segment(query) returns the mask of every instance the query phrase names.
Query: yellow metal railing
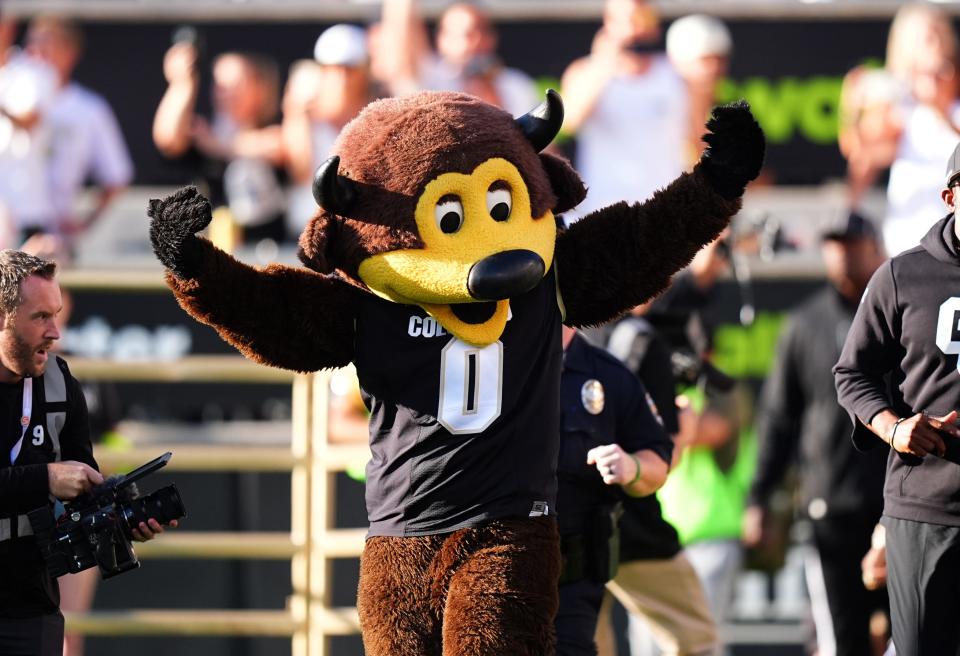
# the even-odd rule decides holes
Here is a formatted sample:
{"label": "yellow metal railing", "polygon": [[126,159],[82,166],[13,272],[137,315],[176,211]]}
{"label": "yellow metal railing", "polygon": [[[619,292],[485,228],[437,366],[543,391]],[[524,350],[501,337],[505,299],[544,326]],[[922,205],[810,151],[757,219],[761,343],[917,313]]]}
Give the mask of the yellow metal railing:
{"label": "yellow metal railing", "polygon": [[129,381],[264,383],[292,382],[292,432],[290,448],[234,445],[153,445],[120,451],[98,450],[97,457],[102,466],[116,471],[140,464],[166,449],[176,452],[166,469],[173,471],[289,471],[291,475],[291,532],[206,532],[170,531],[158,540],[136,545],[137,553],[145,558],[233,558],[290,559],[293,593],[285,610],[133,610],[121,612],[66,613],[67,630],[91,635],[291,636],[294,656],[329,656],[331,636],[356,634],[360,629],[356,609],[331,607],[332,559],[358,557],[363,547],[364,529],[334,529],[335,474],[368,457],[367,447],[330,445],[327,441],[328,374],[300,375],[260,366],[236,356],[192,356],[169,362],[119,362],[72,358],[69,366],[78,378]]}

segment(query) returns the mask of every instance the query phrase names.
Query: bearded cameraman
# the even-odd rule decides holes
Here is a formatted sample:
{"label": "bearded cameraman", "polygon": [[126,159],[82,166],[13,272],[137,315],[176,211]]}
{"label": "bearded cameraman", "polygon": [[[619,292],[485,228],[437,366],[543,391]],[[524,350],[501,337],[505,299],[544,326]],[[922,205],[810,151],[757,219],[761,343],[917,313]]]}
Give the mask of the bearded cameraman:
{"label": "bearded cameraman", "polygon": [[[54,262],[15,250],[0,250],[0,447],[0,597],[0,654],[7,656],[62,656],[65,619],[59,609],[59,587],[49,574],[35,540],[26,513],[56,500],[69,500],[104,482],[92,453],[86,403],[78,381],[71,374],[65,361],[50,352],[54,342],[61,337],[55,321],[63,306]],[[140,524],[133,537],[145,541],[164,531],[154,519]]]}

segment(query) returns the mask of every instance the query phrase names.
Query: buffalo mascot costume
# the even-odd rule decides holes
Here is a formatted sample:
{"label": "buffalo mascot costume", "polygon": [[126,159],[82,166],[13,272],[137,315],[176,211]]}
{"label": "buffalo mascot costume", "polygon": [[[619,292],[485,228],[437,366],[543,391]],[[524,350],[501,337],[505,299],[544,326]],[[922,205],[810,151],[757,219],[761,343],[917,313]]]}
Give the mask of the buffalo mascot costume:
{"label": "buffalo mascot costume", "polygon": [[366,497],[370,528],[361,562],[358,607],[366,653],[370,656],[541,656],[553,653],[560,559],[554,507],[559,436],[560,325],[599,325],[659,293],[702,246],[717,237],[738,210],[746,184],[757,176],[763,159],[765,138],[744,103],[717,108],[707,124],[707,149],[696,167],[642,204],[617,203],[590,214],[566,229],[558,227],[557,215],[578,205],[587,191],[567,161],[543,151],[562,126],[561,98],[550,90],[544,103],[519,119],[464,93],[428,92],[373,102],[343,129],[331,158],[315,173],[314,190],[319,209],[299,239],[302,267],[271,265],[258,270],[239,262],[196,235],[210,222],[210,203],[192,187],[149,204],[151,242],[181,306],[253,361],[305,373],[354,363],[371,417]]}

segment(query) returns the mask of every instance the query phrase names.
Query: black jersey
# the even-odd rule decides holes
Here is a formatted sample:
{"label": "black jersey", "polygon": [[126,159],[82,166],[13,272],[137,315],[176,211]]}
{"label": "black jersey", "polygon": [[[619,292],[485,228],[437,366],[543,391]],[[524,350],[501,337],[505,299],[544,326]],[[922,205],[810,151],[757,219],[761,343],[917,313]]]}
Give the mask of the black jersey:
{"label": "black jersey", "polygon": [[552,269],[535,289],[510,301],[510,316],[501,339],[485,347],[473,347],[451,336],[419,306],[396,304],[371,295],[361,301],[357,319],[355,363],[365,403],[370,411],[371,459],[367,466],[366,499],[371,535],[407,536],[446,533],[499,518],[552,515],[556,494],[556,468],[559,434],[559,391],[561,364],[560,316],[554,274]]}
{"label": "black jersey", "polygon": [[[0,581],[0,618],[22,618],[55,612],[59,605],[59,589],[55,580],[50,576],[24,514],[49,502],[47,462],[72,460],[85,463],[96,469],[90,440],[86,403],[79,383],[70,373],[65,361],[51,355],[44,376],[34,380],[32,415],[26,430],[21,430],[23,382],[0,385],[0,493]],[[23,438],[15,463],[11,463],[12,451],[22,434]]]}

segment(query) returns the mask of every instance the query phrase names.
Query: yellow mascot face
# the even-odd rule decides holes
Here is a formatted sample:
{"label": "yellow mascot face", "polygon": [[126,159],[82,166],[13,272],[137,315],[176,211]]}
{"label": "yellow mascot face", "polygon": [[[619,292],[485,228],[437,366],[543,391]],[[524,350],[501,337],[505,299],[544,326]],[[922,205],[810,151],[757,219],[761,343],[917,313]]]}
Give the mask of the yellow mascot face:
{"label": "yellow mascot face", "polygon": [[378,296],[399,303],[420,306],[454,336],[471,345],[484,346],[499,340],[510,315],[510,301],[534,289],[547,275],[553,263],[557,229],[554,213],[567,210],[582,200],[585,191],[579,178],[564,160],[543,151],[562,125],[562,100],[550,90],[543,104],[519,118],[467,94],[428,92],[373,102],[343,129],[332,156],[315,173],[313,193],[321,209],[301,236],[301,260],[320,273],[338,272]]}
{"label": "yellow mascot face", "polygon": [[416,203],[415,220],[424,247],[389,251],[370,257],[359,263],[359,277],[375,293],[396,302],[420,305],[449,332],[467,343],[481,346],[497,341],[504,330],[509,312],[509,298],[498,298],[517,290],[527,291],[541,280],[553,258],[556,228],[552,212],[539,217],[532,217],[528,190],[517,168],[503,158],[490,158],[468,173],[443,173],[428,183]]}

